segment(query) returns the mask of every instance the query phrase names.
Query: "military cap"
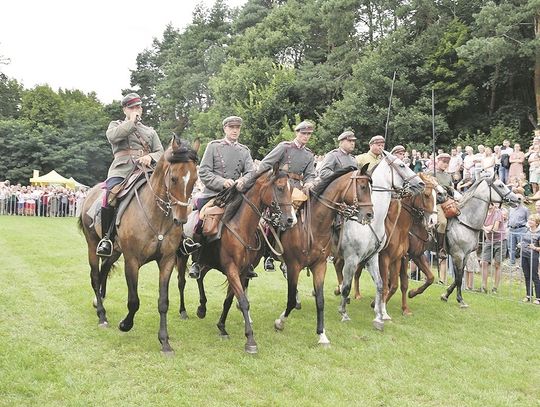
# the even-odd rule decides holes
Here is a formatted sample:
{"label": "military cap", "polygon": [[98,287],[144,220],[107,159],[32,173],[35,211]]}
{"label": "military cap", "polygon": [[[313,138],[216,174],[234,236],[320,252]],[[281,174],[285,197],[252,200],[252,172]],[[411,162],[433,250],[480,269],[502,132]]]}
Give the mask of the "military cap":
{"label": "military cap", "polygon": [[314,129],[314,124],[311,122],[306,120],[304,121],[303,121],[296,126],[294,130],[296,131],[309,130],[313,131]]}
{"label": "military cap", "polygon": [[375,143],[381,143],[379,142],[385,143],[385,141],[384,137],[380,135],[375,135],[377,136],[372,137],[369,142],[369,145],[371,145]]}
{"label": "military cap", "polygon": [[399,152],[404,152],[407,150],[401,145],[397,145],[391,149],[391,154],[395,154]]}
{"label": "military cap", "polygon": [[121,103],[123,108],[124,107],[130,107],[137,106],[142,104],[142,101],[140,97],[137,93],[129,93],[123,98]]}
{"label": "military cap", "polygon": [[235,116],[229,116],[224,119],[222,123],[223,125],[223,127],[230,125],[242,125],[243,120],[242,119],[241,117]]}
{"label": "military cap", "polygon": [[448,154],[446,153],[442,153],[438,155],[437,155],[436,159],[438,160],[442,159],[446,159],[450,160],[451,158],[452,157]]}
{"label": "military cap", "polygon": [[351,140],[355,140],[357,139],[352,131],[346,131],[344,132],[337,137],[338,141],[345,140],[343,139]]}

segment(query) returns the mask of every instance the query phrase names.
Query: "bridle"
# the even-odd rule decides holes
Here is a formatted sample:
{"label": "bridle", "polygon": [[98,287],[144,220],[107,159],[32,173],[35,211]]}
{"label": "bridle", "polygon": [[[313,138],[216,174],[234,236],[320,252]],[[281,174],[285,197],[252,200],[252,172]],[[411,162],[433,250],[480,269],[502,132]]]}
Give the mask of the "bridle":
{"label": "bridle", "polygon": [[410,181],[416,177],[419,175],[415,174],[408,177],[401,177],[403,180],[403,187],[395,187],[394,172],[395,170],[399,175],[400,171],[395,162],[399,158],[395,157],[391,160],[388,155],[384,155],[384,159],[388,164],[390,168],[391,176],[391,188],[384,188],[376,186],[372,188],[372,192],[391,192],[395,194],[397,199],[401,199],[406,195],[410,193]]}
{"label": "bridle", "polygon": [[[358,181],[366,178],[371,186],[372,181],[370,176],[360,174],[360,170],[356,170],[351,173],[348,181],[339,198],[335,201],[329,199],[312,191],[311,194],[322,204],[328,208],[335,211],[347,220],[358,215],[361,207],[373,207],[373,203],[364,203],[360,202],[360,193],[358,189]],[[345,198],[348,192],[351,186],[355,192],[352,205],[345,203]]]}

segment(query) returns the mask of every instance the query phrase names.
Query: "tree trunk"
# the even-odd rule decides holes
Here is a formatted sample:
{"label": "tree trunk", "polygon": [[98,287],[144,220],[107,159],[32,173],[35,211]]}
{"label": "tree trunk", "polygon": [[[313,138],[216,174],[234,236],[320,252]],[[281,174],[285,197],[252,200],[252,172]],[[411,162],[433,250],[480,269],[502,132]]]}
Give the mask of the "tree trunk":
{"label": "tree trunk", "polygon": [[495,108],[496,100],[496,91],[500,68],[498,63],[495,67],[495,71],[493,77],[491,91],[491,97],[489,109],[489,116],[492,116],[494,112]]}

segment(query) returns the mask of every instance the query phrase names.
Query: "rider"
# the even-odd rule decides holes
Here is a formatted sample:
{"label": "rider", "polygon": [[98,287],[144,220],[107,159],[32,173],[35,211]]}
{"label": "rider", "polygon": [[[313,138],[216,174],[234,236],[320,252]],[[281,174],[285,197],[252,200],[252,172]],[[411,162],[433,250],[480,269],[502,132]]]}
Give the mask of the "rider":
{"label": "rider", "polygon": [[376,135],[370,139],[369,144],[369,151],[356,157],[358,168],[362,168],[365,164],[369,164],[368,171],[372,171],[377,164],[382,160],[382,153],[384,149],[385,145],[385,141],[384,137],[380,135]]}
{"label": "rider", "polygon": [[143,111],[141,97],[135,93],[130,93],[123,98],[121,103],[126,119],[110,122],[106,132],[106,136],[112,148],[114,159],[109,169],[106,184],[106,194],[101,211],[102,238],[98,244],[96,251],[97,255],[105,257],[111,256],[116,233],[115,222],[115,208],[108,203],[108,199],[111,189],[122,182],[137,166],[150,167],[157,162],[163,153],[163,147],[155,129],[141,124],[141,118]]}
{"label": "rider", "polygon": [[[253,161],[248,147],[238,142],[239,137],[243,120],[237,116],[229,116],[223,120],[222,124],[225,137],[218,140],[211,141],[207,146],[200,164],[199,171],[199,177],[205,188],[196,201],[195,208],[200,211],[207,202],[214,197],[221,191],[234,185],[237,180],[242,176],[254,170]],[[196,250],[192,255],[193,263],[188,274],[194,278],[199,278],[200,274],[199,258],[200,250]],[[201,240],[202,229],[202,220],[199,220],[194,231],[194,240]],[[256,273],[251,270],[248,273],[248,278],[257,277]]]}
{"label": "rider", "polygon": [[390,153],[398,158],[405,163],[406,153],[405,147],[401,145],[395,145],[397,146],[393,147]]}
{"label": "rider", "polygon": [[[295,139],[292,141],[284,141],[280,143],[271,151],[265,156],[259,165],[258,173],[264,172],[272,168],[275,163],[279,163],[279,168],[288,173],[290,185],[295,189],[301,190],[307,195],[314,184],[316,176],[314,165],[314,155],[310,149],[306,147],[314,130],[314,124],[306,120],[298,124],[295,128]],[[273,257],[267,257],[264,264],[265,271],[274,271]],[[251,176],[249,176],[240,183],[249,184]]]}
{"label": "rider", "polygon": [[327,153],[321,165],[319,172],[319,177],[322,179],[332,175],[336,171],[350,166],[357,168],[357,163],[355,157],[351,154],[355,147],[355,142],[356,138],[354,132],[350,131],[345,131],[337,137],[339,143],[339,147]]}
{"label": "rider", "polygon": [[[451,156],[446,153],[442,153],[436,156],[435,171],[435,176],[439,185],[446,189],[449,195],[453,197],[453,185],[452,176],[446,171],[450,162]],[[441,207],[441,205],[437,205],[437,244],[439,248],[439,260],[446,258],[445,231],[446,233],[447,220]],[[440,272],[442,276],[444,273]]]}

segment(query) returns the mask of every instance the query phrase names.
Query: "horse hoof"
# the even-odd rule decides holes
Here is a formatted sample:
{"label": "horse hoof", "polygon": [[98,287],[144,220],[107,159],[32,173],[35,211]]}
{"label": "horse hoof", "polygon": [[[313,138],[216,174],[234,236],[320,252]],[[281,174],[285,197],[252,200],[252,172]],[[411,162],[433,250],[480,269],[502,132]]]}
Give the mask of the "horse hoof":
{"label": "horse hoof", "polygon": [[201,308],[198,308],[197,311],[197,317],[200,319],[204,319],[206,315],[206,310]]}
{"label": "horse hoof", "polygon": [[383,314],[382,320],[383,319],[385,321],[390,321],[393,319],[387,314]]}
{"label": "horse hoof", "polygon": [[186,311],[182,311],[181,313],[180,311],[180,319],[185,320],[189,319],[188,315]]}
{"label": "horse hoof", "polygon": [[102,322],[101,321],[98,325],[99,328],[108,328],[109,326],[108,322],[106,321]]}
{"label": "horse hoof", "polygon": [[274,323],[274,326],[275,330],[279,331],[283,331],[284,330],[284,326],[283,322],[279,319],[276,319]]}
{"label": "horse hoof", "polygon": [[256,354],[258,353],[258,349],[256,344],[246,344],[245,347],[245,352],[249,354]]}
{"label": "horse hoof", "polygon": [[346,322],[351,321],[350,317],[346,314],[343,314],[342,317],[341,322]]}
{"label": "horse hoof", "polygon": [[339,287],[338,286],[335,290],[334,288],[334,294],[335,296],[339,296],[341,293],[341,291]]}
{"label": "horse hoof", "polygon": [[362,299],[362,295],[360,294],[356,294],[354,297],[355,300],[359,300]]}
{"label": "horse hoof", "polygon": [[383,331],[384,329],[384,322],[382,321],[374,320],[373,323],[374,328],[379,331]]}
{"label": "horse hoof", "polygon": [[407,309],[408,310],[403,310],[402,313],[403,316],[411,316],[413,314],[412,311],[411,311]]}
{"label": "horse hoof", "polygon": [[228,333],[220,333],[219,336],[221,340],[229,340],[230,338]]}
{"label": "horse hoof", "polygon": [[407,293],[408,298],[414,298],[416,296],[416,292],[412,290],[408,292],[408,295]]}
{"label": "horse hoof", "polygon": [[302,306],[300,302],[297,302],[295,306],[296,311],[297,310],[301,310]]}
{"label": "horse hoof", "polygon": [[166,357],[174,357],[175,353],[173,349],[169,346],[165,347],[164,346],[161,350],[162,355]]}
{"label": "horse hoof", "polygon": [[460,304],[460,308],[464,309],[469,307],[469,305],[464,302],[461,302]]}
{"label": "horse hoof", "polygon": [[442,294],[440,298],[441,298],[441,300],[446,302],[448,301],[448,297],[446,295]]}
{"label": "horse hoof", "polygon": [[320,342],[319,340],[318,345],[321,347],[325,349],[330,348],[330,342]]}
{"label": "horse hoof", "polygon": [[118,326],[121,331],[126,332],[130,331],[132,329],[133,325],[134,324],[127,324],[123,319],[119,324]]}

